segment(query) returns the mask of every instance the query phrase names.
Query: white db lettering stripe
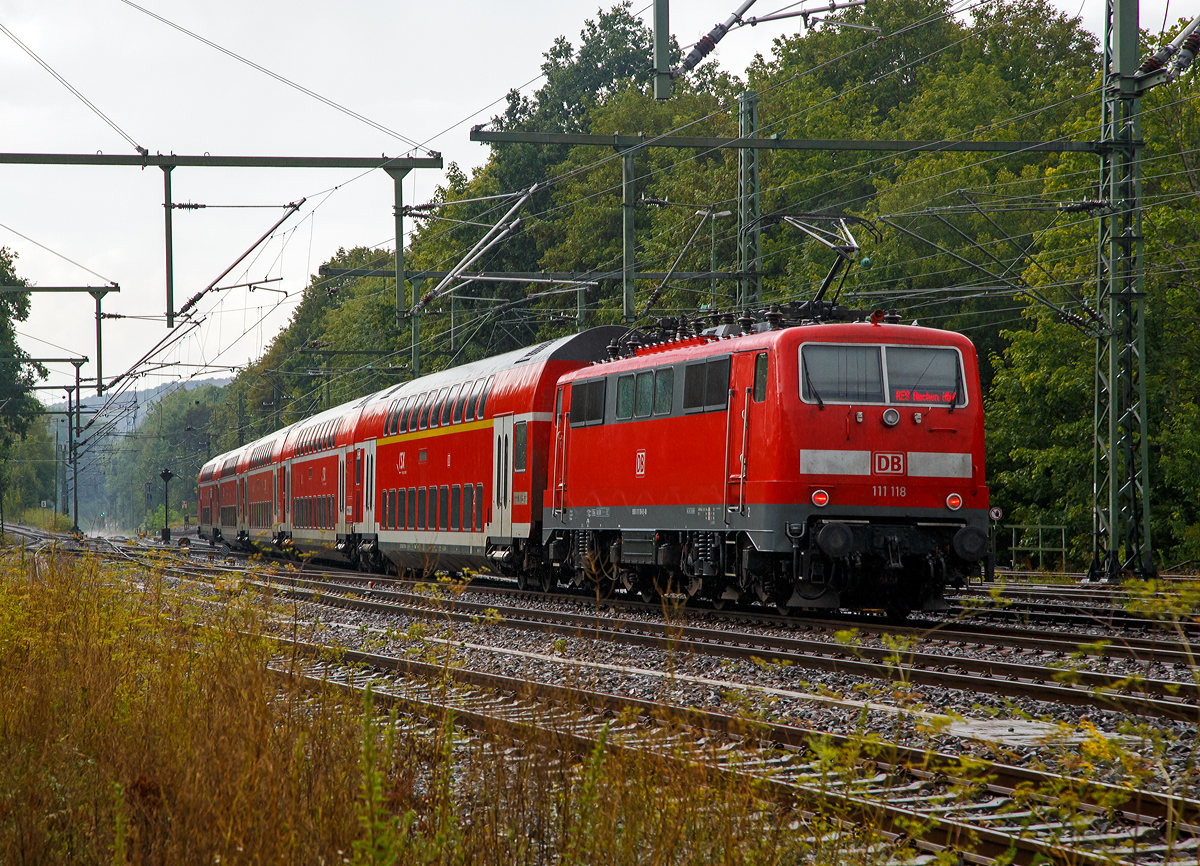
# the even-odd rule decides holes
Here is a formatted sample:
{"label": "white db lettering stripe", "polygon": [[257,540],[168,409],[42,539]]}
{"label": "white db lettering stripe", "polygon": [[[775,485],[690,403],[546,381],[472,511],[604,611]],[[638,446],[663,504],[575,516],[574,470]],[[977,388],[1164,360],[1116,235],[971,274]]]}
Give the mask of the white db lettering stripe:
{"label": "white db lettering stripe", "polygon": [[971,454],[967,453],[913,452],[908,452],[908,475],[922,477],[969,478],[973,475]]}
{"label": "white db lettering stripe", "polygon": [[800,453],[800,474],[871,475],[871,451],[855,451],[802,449]]}

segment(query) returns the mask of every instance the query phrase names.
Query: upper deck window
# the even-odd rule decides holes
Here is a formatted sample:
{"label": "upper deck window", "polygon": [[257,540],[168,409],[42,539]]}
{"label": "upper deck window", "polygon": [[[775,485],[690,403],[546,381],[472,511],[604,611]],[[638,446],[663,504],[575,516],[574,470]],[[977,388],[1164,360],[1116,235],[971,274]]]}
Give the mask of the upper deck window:
{"label": "upper deck window", "polygon": [[811,403],[908,404],[965,405],[966,397],[958,351],[951,348],[933,347],[836,345],[807,344],[801,347],[800,391],[803,401]]}

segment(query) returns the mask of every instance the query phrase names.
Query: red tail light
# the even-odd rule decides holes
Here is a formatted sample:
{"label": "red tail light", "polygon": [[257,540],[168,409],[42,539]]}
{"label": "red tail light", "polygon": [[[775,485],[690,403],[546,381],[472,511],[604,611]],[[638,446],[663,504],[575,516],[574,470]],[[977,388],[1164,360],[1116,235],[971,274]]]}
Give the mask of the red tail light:
{"label": "red tail light", "polygon": [[824,507],[830,502],[830,496],[825,490],[816,490],[811,496],[812,503],[818,507]]}
{"label": "red tail light", "polygon": [[952,493],[946,498],[946,505],[950,510],[955,511],[959,510],[964,502],[960,494]]}

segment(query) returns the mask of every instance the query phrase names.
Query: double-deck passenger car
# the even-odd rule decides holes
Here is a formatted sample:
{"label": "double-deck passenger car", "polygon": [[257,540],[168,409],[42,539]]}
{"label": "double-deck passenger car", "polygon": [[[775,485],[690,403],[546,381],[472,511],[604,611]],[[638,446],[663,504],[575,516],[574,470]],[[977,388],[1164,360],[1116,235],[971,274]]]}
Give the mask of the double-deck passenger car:
{"label": "double-deck passenger car", "polygon": [[200,476],[202,533],[241,546],[322,553],[367,570],[484,570],[514,577],[523,586],[582,586],[603,596],[618,589],[650,595],[672,592],[705,598],[717,606],[747,599],[781,608],[881,608],[896,613],[941,607],[943,589],[986,568],[988,494],[983,465],[983,419],[976,354],[962,335],[883,320],[881,314],[859,321],[783,323],[777,314],[765,322],[678,332],[652,342],[625,327],[604,327],[422,377],[321,413],[207,463]]}

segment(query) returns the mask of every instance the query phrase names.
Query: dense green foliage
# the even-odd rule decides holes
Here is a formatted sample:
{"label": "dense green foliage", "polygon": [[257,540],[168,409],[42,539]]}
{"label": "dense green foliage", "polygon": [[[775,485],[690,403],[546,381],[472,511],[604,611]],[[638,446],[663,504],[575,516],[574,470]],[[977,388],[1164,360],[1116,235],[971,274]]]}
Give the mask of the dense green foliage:
{"label": "dense green foliage", "polygon": [[[54,498],[54,455],[51,436],[48,440],[45,430],[36,422],[40,409],[31,388],[39,376],[45,377],[45,368],[28,360],[30,356],[17,343],[16,324],[27,319],[31,307],[28,292],[0,293],[0,512],[6,510],[9,520],[22,511]],[[28,284],[16,274],[15,263],[16,255],[4,247],[0,247],[0,286],[23,286]]]}
{"label": "dense green foliage", "polygon": [[[850,217],[864,257],[839,289],[842,302],[865,308],[895,306],[908,321],[965,331],[980,349],[989,426],[989,475],[996,500],[1015,522],[1068,523],[1079,538],[1079,556],[1089,555],[1093,341],[1020,290],[1030,285],[1052,304],[1079,316],[1096,289],[1096,214],[1062,209],[1063,204],[1096,198],[1097,160],[1087,153],[761,151],[763,214],[803,213]],[[510,130],[736,136],[740,93],[758,93],[760,134],[792,138],[1086,140],[1098,138],[1100,53],[1095,38],[1044,0],[986,4],[966,18],[949,16],[946,0],[891,0],[840,12],[853,24],[878,26],[882,33],[826,26],[781,38],[738,79],[707,66],[676,82],[675,98],[659,103],[650,95],[649,32],[625,2],[585,23],[578,46],[560,37],[545,55],[543,84],[530,97],[514,92],[491,127]],[[405,260],[412,278],[405,307],[436,285],[421,272],[447,270],[535,183],[517,231],[470,266],[478,270],[590,272],[604,276],[585,290],[543,283],[473,282],[431,302],[419,319],[423,373],[621,318],[621,156],[610,148],[504,144],[470,174],[452,164],[430,210],[419,217]],[[1145,222],[1157,548],[1169,559],[1200,558],[1200,516],[1192,467],[1200,450],[1200,355],[1192,338],[1200,297],[1188,266],[1200,229],[1195,72],[1145,98]],[[410,376],[412,321],[395,310],[395,290],[389,278],[314,277],[290,323],[259,361],[214,399],[208,437],[215,454],[319,410]],[[705,208],[736,212],[737,152],[649,148],[636,155],[637,196],[681,204],[636,207],[637,267],[666,271],[684,249]],[[832,263],[832,252],[795,229],[766,220],[762,234],[765,302],[810,298]],[[732,270],[736,265],[736,220],[726,217],[703,229],[678,262],[683,271]],[[735,304],[731,281],[672,281],[648,318]],[[393,267],[390,250],[344,249],[327,264],[337,267]],[[639,311],[656,286],[639,280],[636,289]],[[320,350],[377,354],[322,356]]]}

